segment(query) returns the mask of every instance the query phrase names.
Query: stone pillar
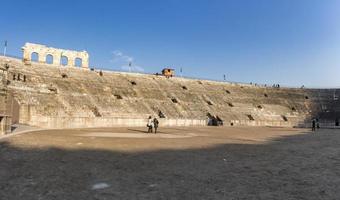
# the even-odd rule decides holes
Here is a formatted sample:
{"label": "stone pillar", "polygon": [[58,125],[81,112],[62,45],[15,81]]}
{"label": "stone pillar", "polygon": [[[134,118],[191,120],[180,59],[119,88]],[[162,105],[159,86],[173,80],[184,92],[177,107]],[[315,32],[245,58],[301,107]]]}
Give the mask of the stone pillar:
{"label": "stone pillar", "polygon": [[68,65],[66,66],[71,67],[75,67],[75,57],[71,56],[67,56],[68,58]]}
{"label": "stone pillar", "polygon": [[41,63],[46,63],[46,56],[47,56],[46,52],[37,52],[38,54],[38,62]]}
{"label": "stone pillar", "polygon": [[5,124],[6,126],[5,120],[5,116],[0,116],[0,136],[3,135],[5,135],[5,131],[6,129]]}
{"label": "stone pillar", "polygon": [[23,54],[23,59],[24,63],[26,61],[31,61],[31,52],[25,48],[22,48]]}
{"label": "stone pillar", "polygon": [[53,57],[53,65],[57,65],[60,66],[61,64],[60,60],[61,62],[61,54],[62,53],[56,52],[50,55],[54,56]]}
{"label": "stone pillar", "polygon": [[84,56],[82,58],[82,68],[89,68],[89,57],[87,53],[87,51]]}

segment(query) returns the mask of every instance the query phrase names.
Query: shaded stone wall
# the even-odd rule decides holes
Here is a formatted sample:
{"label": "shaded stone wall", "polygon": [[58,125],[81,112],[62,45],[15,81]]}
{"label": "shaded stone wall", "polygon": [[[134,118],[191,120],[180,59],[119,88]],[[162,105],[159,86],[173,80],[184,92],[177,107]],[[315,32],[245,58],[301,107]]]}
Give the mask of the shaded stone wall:
{"label": "shaded stone wall", "polygon": [[6,113],[6,100],[7,88],[6,84],[7,78],[7,71],[4,65],[1,65],[0,68],[0,114],[5,115]]}
{"label": "shaded stone wall", "polygon": [[7,69],[8,65],[5,63],[4,63],[0,65],[0,135],[3,135],[9,133],[11,130],[11,117],[9,112],[8,111],[8,98],[7,79],[8,73]]}

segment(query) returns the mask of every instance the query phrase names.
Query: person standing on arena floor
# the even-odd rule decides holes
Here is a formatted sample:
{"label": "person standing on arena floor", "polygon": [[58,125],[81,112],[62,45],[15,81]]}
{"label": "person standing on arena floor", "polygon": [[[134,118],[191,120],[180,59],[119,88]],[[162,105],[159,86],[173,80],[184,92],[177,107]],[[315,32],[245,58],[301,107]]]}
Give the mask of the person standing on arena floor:
{"label": "person standing on arena floor", "polygon": [[153,120],[154,130],[155,135],[157,133],[157,129],[159,124],[159,122],[155,117]]}
{"label": "person standing on arena floor", "polygon": [[316,124],[316,120],[314,118],[312,121],[312,131],[315,131]]}
{"label": "person standing on arena floor", "polygon": [[153,130],[153,121],[151,116],[149,116],[147,125],[148,129],[148,133],[152,133],[153,132],[152,128]]}

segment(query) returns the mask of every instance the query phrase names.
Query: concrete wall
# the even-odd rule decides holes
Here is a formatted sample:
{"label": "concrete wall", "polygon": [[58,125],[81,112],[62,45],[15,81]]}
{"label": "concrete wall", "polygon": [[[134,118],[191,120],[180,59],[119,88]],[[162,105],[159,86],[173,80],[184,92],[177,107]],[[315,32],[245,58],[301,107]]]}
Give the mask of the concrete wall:
{"label": "concrete wall", "polygon": [[[107,126],[145,126],[147,116],[159,117],[159,110],[167,117],[160,122],[162,126],[172,126],[207,125],[208,114],[218,116],[223,120],[225,125],[244,126],[302,126],[309,125],[312,118],[325,116],[326,120],[333,121],[339,116],[340,110],[339,101],[333,98],[334,94],[340,93],[340,91],[327,89],[319,90],[261,87],[252,85],[189,79],[175,77],[168,79],[162,76],[128,73],[103,71],[102,75],[97,71],[84,70],[77,68],[62,68],[34,62],[31,66],[25,66],[20,60],[10,59],[9,78],[10,82],[8,86],[19,106],[19,119],[21,123],[50,128],[88,127]],[[17,77],[18,74],[25,75],[27,81],[19,80],[11,80],[12,75]],[[5,62],[5,58],[0,57],[0,64]]]}

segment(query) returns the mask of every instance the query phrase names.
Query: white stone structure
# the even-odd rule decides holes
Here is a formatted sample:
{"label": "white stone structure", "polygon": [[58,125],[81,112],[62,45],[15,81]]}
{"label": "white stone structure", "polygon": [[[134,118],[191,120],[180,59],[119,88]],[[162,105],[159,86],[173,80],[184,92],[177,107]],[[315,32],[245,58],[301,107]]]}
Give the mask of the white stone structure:
{"label": "white stone structure", "polygon": [[[26,43],[22,48],[23,52],[23,60],[25,63],[35,61],[42,63],[45,63],[55,65],[61,65],[73,67],[89,68],[89,54],[85,51],[76,51],[61,49],[54,48],[43,45],[30,43]],[[34,55],[37,57],[37,60],[32,59]]]}

